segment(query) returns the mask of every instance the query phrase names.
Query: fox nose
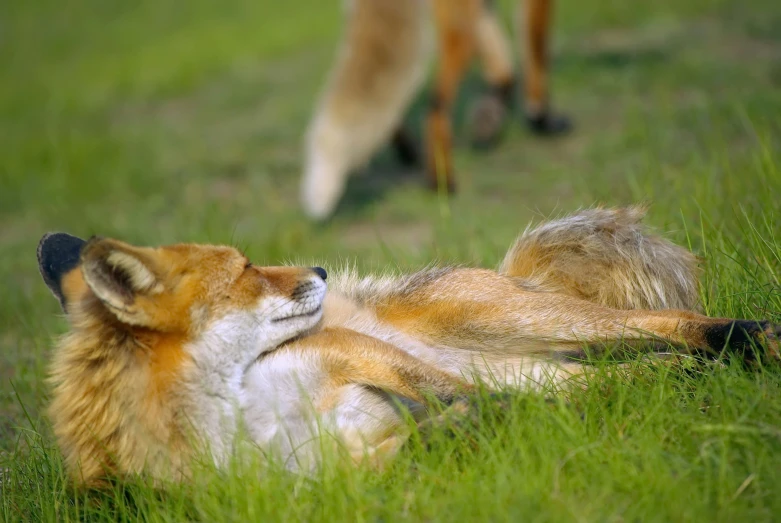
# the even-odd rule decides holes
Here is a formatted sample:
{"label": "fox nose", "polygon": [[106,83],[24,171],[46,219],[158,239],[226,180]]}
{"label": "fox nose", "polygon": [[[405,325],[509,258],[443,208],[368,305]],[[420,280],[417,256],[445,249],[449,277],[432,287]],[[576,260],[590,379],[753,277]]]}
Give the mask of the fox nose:
{"label": "fox nose", "polygon": [[311,268],[324,282],[327,278],[327,273],[323,268],[319,267],[313,267]]}

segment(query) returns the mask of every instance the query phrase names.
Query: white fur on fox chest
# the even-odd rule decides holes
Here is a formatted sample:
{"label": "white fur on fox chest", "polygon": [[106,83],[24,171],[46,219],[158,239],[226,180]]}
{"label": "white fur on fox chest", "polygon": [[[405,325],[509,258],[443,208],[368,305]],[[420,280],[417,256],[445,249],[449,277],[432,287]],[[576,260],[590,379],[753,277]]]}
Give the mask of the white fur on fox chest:
{"label": "white fur on fox chest", "polygon": [[[287,339],[316,323],[320,316],[309,316],[288,319],[281,322],[276,319],[291,313],[299,313],[303,303],[284,297],[273,296],[261,300],[255,308],[232,313],[215,320],[195,341],[185,346],[193,361],[193,370],[188,381],[188,394],[190,402],[190,421],[218,464],[222,464],[231,454],[241,415],[240,411],[244,393],[244,377],[248,367],[263,353],[274,348]],[[319,303],[325,290],[324,284],[319,295],[314,298]]]}
{"label": "white fur on fox chest", "polygon": [[186,348],[194,362],[194,370],[189,381],[189,396],[192,409],[190,421],[218,464],[223,463],[229,456],[237,427],[237,413],[241,391],[241,380],[247,363],[243,361],[241,350],[250,339],[245,339],[251,334],[243,332],[246,319],[238,316],[221,319],[214,327],[206,332],[197,342],[189,344]]}
{"label": "white fur on fox chest", "polygon": [[350,451],[368,450],[386,436],[390,430],[402,426],[404,422],[393,398],[386,393],[358,385],[334,386],[315,351],[304,354],[282,349],[263,358],[249,368],[244,377],[244,387],[241,404],[246,429],[254,442],[284,460],[288,468],[307,471],[318,463],[322,447],[320,436],[331,435]]}

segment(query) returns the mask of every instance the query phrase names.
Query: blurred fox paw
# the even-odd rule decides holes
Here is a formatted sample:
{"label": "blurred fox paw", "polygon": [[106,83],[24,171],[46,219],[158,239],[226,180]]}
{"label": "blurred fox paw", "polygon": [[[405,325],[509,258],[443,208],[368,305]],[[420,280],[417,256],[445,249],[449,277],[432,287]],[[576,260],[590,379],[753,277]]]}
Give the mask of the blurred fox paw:
{"label": "blurred fox paw", "polygon": [[499,144],[506,130],[509,111],[507,105],[498,93],[485,93],[473,102],[468,110],[467,118],[470,135],[469,141],[473,147],[479,149],[487,149],[492,148]]}
{"label": "blurred fox paw", "polygon": [[525,118],[527,125],[531,131],[535,134],[543,136],[554,136],[568,133],[572,128],[572,122],[567,116],[553,113],[547,110],[537,115],[526,115]]}

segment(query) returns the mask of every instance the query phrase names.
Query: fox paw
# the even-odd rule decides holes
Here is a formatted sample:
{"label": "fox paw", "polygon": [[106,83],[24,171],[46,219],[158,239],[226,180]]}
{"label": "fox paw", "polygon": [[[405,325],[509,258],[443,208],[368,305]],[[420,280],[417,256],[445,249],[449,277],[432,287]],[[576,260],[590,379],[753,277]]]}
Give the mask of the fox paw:
{"label": "fox paw", "polygon": [[571,130],[572,126],[571,120],[565,115],[551,113],[550,111],[546,111],[534,116],[528,115],[524,117],[530,130],[535,134],[543,136],[553,136],[565,134]]}
{"label": "fox paw", "polygon": [[781,360],[781,325],[763,321],[764,325],[759,335],[761,345],[766,347],[768,357],[774,360]]}
{"label": "fox paw", "polygon": [[399,128],[392,137],[391,144],[396,153],[397,157],[402,164],[409,167],[421,165],[421,152],[418,144],[411,134],[405,128]]}
{"label": "fox paw", "polygon": [[470,133],[470,142],[474,148],[487,149],[495,147],[501,140],[506,129],[508,117],[508,110],[507,105],[498,93],[488,93],[482,95],[472,103],[468,111],[468,126]]}
{"label": "fox paw", "polygon": [[708,328],[705,334],[705,340],[710,348],[719,351],[727,348],[730,352],[741,356],[747,361],[755,361],[758,355],[762,360],[781,360],[781,325],[765,321],[736,320]]}

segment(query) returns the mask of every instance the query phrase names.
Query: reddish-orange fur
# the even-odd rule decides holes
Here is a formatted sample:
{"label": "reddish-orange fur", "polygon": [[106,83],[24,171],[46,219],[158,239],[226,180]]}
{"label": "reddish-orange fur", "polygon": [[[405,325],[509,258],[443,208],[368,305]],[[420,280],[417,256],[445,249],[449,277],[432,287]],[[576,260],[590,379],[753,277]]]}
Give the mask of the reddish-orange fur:
{"label": "reddish-orange fur", "polygon": [[[176,477],[186,472],[186,462],[191,451],[179,388],[191,370],[191,361],[183,346],[200,332],[207,317],[219,316],[235,308],[248,306],[263,292],[291,292],[300,270],[294,268],[246,269],[247,259],[233,248],[178,245],[156,249],[134,247],[114,240],[102,240],[88,245],[83,254],[85,263],[109,250],[117,250],[144,259],[164,287],[162,292],[138,296],[123,314],[140,325],[118,321],[94,295],[85,282],[81,267],[63,276],[62,290],[67,300],[67,313],[73,329],[60,342],[53,358],[50,380],[55,390],[49,414],[69,469],[87,484],[111,471],[126,473],[149,469],[158,474]],[[261,271],[266,275],[263,281],[249,276]]]}
{"label": "reddish-orange fur", "polygon": [[524,51],[524,78],[525,102],[527,112],[536,115],[546,110],[548,94],[547,78],[548,62],[548,47],[551,19],[552,0],[526,0],[525,5],[525,13],[526,29],[525,33],[526,43]]}
{"label": "reddish-orange fur", "polygon": [[[477,25],[481,11],[486,9],[481,0],[434,0],[434,17],[437,30],[440,56],[433,91],[433,102],[427,118],[426,133],[428,148],[427,172],[432,186],[437,187],[443,184],[449,191],[455,187],[452,160],[452,132],[450,119],[455,99],[466,71],[478,49],[487,67],[486,72],[493,88],[506,91],[505,97],[512,94],[512,71],[504,55],[506,51],[493,48],[497,45],[491,39],[481,39],[477,32]],[[545,118],[548,110],[548,44],[550,37],[552,0],[525,0],[525,15],[522,20],[524,40],[524,102],[526,115],[530,118]],[[499,128],[494,128],[488,133],[494,136],[481,138],[486,142],[494,141]]]}

